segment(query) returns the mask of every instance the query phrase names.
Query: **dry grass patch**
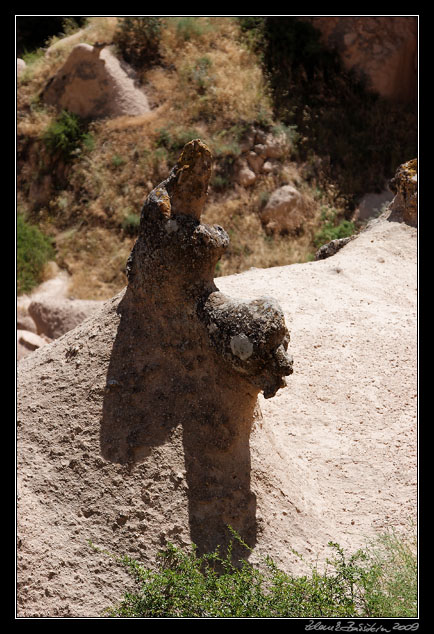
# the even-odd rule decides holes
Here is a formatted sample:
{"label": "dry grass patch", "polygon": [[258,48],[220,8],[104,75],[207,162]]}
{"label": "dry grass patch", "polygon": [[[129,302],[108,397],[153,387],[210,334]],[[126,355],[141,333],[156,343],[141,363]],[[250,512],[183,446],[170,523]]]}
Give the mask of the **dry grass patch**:
{"label": "dry grass patch", "polygon": [[[256,56],[242,44],[237,20],[229,17],[165,17],[159,40],[160,65],[136,70],[152,106],[151,112],[141,116],[101,120],[86,124],[86,134],[90,144],[78,144],[73,158],[57,178],[60,163],[55,155],[48,157],[43,142],[44,133],[57,116],[55,110],[44,106],[38,98],[48,78],[60,68],[73,46],[80,42],[111,41],[122,18],[89,18],[85,27],[71,38],[52,38],[50,55],[37,56],[18,84],[19,179],[19,198],[21,207],[57,243],[57,263],[71,271],[76,296],[84,298],[109,297],[125,285],[124,269],[137,229],[137,222],[145,199],[151,189],[167,177],[185,143],[198,136],[210,147],[215,159],[208,204],[203,217],[204,222],[220,224],[228,231],[231,241],[229,249],[217,267],[216,275],[228,275],[253,267],[267,267],[307,260],[312,257],[313,225],[318,219],[314,213],[297,236],[266,236],[260,220],[260,210],[273,190],[287,183],[305,187],[299,166],[286,157],[274,173],[258,175],[253,187],[244,189],[236,185],[235,162],[241,153],[242,141],[253,127],[269,130],[273,127],[272,108],[266,82]],[[313,197],[308,188],[305,195]]]}
{"label": "dry grass patch", "polygon": [[203,221],[209,224],[219,224],[226,230],[230,238],[230,243],[228,249],[216,267],[216,276],[222,276],[237,273],[252,267],[263,268],[292,264],[296,262],[304,262],[313,258],[312,242],[316,227],[318,226],[319,212],[310,194],[305,192],[306,199],[310,202],[312,213],[311,217],[305,221],[302,231],[297,235],[267,235],[264,231],[260,218],[261,199],[266,190],[267,184],[271,191],[273,187],[265,178],[261,185],[254,189],[248,190],[239,187],[224,196],[212,197],[202,216]]}
{"label": "dry grass patch", "polygon": [[61,233],[56,236],[57,262],[61,268],[67,269],[71,276],[70,293],[78,299],[108,299],[126,285],[125,265],[135,240],[131,238],[120,238],[104,227],[91,227],[84,231],[79,228],[73,228]]}
{"label": "dry grass patch", "polygon": [[194,18],[186,22],[179,18],[169,18],[161,34],[160,50],[164,66],[152,69],[146,73],[143,79],[149,86],[153,99],[158,103],[170,103],[178,125],[189,125],[193,122],[200,121],[207,124],[210,133],[221,130],[224,125],[242,120],[253,121],[261,114],[265,113],[271,117],[271,104],[261,70],[254,55],[239,44],[239,29],[237,23],[231,18]]}

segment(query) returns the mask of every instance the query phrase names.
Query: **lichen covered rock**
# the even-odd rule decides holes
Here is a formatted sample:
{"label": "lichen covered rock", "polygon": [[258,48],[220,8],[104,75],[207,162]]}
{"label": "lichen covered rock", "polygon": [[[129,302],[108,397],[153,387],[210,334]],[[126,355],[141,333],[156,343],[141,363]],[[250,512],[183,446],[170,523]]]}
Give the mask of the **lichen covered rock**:
{"label": "lichen covered rock", "polygon": [[[138,237],[127,263],[128,287],[118,307],[120,318],[108,373],[109,383],[105,398],[101,437],[103,454],[106,459],[123,464],[137,461],[156,434],[164,436],[176,425],[182,425],[189,496],[190,529],[193,541],[201,547],[210,548],[225,541],[225,527],[228,523],[237,528],[252,545],[255,541],[255,505],[249,483],[249,459],[248,440],[254,417],[258,415],[257,395],[262,391],[267,399],[286,385],[284,377],[292,373],[292,359],[287,353],[289,336],[281,309],[272,298],[263,298],[250,302],[234,300],[220,293],[214,282],[215,266],[229,244],[229,237],[221,226],[201,223],[200,216],[205,202],[212,161],[210,150],[197,138],[187,144],[168,178],[150,193],[142,210]],[[204,474],[210,472],[210,464],[212,473],[204,487]]]}
{"label": "lichen covered rock", "polygon": [[325,259],[334,255],[343,247],[350,241],[357,236],[353,235],[342,238],[335,239],[321,246],[317,251],[315,255],[315,260]]}

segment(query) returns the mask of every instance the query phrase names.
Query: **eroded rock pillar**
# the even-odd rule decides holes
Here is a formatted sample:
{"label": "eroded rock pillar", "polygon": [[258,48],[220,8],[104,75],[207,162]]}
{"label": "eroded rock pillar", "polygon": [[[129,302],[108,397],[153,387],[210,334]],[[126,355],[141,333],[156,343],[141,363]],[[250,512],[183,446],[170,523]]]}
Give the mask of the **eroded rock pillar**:
{"label": "eroded rock pillar", "polygon": [[229,244],[229,239],[223,228],[201,223],[200,218],[205,201],[212,164],[211,152],[199,139],[187,144],[168,178],[150,193],[142,210],[139,234],[127,264],[128,286],[119,308],[121,317],[110,363],[101,433],[101,445],[104,458],[121,463],[133,463],[145,460],[150,447],[166,442],[172,433],[181,426],[185,464],[185,482],[188,499],[191,540],[204,551],[226,542],[228,523],[248,542],[253,546],[256,537],[255,496],[250,487],[250,464],[249,437],[253,419],[258,413],[257,396],[261,390],[268,399],[285,385],[285,376],[292,374],[292,359],[287,353],[289,336],[280,307],[273,298],[263,298],[250,302],[237,301],[220,293],[213,280],[215,266]]}

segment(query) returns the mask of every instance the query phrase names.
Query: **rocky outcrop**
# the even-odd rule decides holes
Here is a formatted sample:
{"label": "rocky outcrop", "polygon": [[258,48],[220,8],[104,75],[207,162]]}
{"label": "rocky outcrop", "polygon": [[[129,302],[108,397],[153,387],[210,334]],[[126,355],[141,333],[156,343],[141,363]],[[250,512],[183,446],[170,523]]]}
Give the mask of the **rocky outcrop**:
{"label": "rocky outcrop", "polygon": [[134,85],[134,81],[117,59],[107,48],[85,44],[77,44],[72,50],[64,65],[48,82],[42,94],[43,101],[54,106],[59,110],[65,109],[82,117],[91,119],[105,117],[113,117],[125,115],[142,115],[150,110],[147,98],[143,91]]}
{"label": "rocky outcrop", "polygon": [[304,223],[311,215],[312,209],[304,195],[292,185],[284,185],[273,192],[262,211],[260,215],[262,223],[266,232],[271,233],[286,233],[293,234],[302,229]]}
{"label": "rocky outcrop", "polygon": [[17,311],[17,329],[32,332],[37,334],[37,330],[36,325],[33,319],[27,314],[27,310],[21,312]]}
{"label": "rocky outcrop", "polygon": [[50,339],[47,337],[40,336],[35,333],[31,331],[18,328],[17,331],[17,360],[19,361],[38,349],[50,342]]}
{"label": "rocky outcrop", "polygon": [[[295,574],[311,574],[292,549],[321,571],[325,557],[329,557],[328,541],[338,542],[349,554],[366,547],[366,540],[393,528],[399,534],[417,518],[417,230],[404,222],[392,222],[382,216],[331,257],[318,261],[250,271],[217,279],[218,289],[210,287],[208,310],[199,315],[192,307],[175,310],[151,282],[149,313],[124,290],[76,328],[22,360],[18,366],[17,435],[17,617],[97,618],[135,584],[113,556],[129,555],[152,569],[157,552],[169,541],[185,549],[196,538],[201,546],[214,542],[224,522],[248,532],[253,564],[270,555],[280,568]],[[260,392],[251,427],[244,407],[253,402],[258,386],[251,385],[252,375],[242,376],[252,358],[247,313],[224,301],[220,310],[218,293],[229,298],[240,298],[253,309],[261,295],[277,298],[290,331],[295,368],[287,389],[279,389],[274,398],[264,399]],[[190,235],[204,247],[207,233],[191,218],[199,233],[189,233],[174,215],[164,218],[155,237],[178,239]],[[244,325],[236,335],[225,330],[225,313],[233,309]],[[179,280],[198,264],[186,251],[185,266],[171,265]],[[158,276],[158,244],[148,253]],[[133,291],[146,299],[146,285],[141,288],[139,275]],[[205,347],[199,351],[192,344],[203,336]],[[211,323],[223,327],[220,338]],[[239,389],[239,377],[251,396]],[[165,196],[157,198],[163,210]],[[223,383],[229,372],[233,382]],[[163,263],[163,277],[170,263]]]}
{"label": "rocky outcrop", "polygon": [[[292,359],[287,353],[289,335],[279,303],[267,296],[244,303],[220,292],[213,280],[215,265],[229,244],[228,236],[220,226],[201,224],[200,217],[206,198],[212,160],[209,150],[199,139],[187,144],[168,178],[149,194],[141,214],[139,235],[127,263],[128,287],[76,328],[20,362],[19,367],[19,543],[19,602],[21,614],[48,615],[75,613],[95,614],[102,601],[80,583],[71,594],[69,565],[63,568],[60,560],[77,562],[90,552],[73,538],[59,550],[54,544],[61,534],[82,534],[112,552],[133,554],[138,544],[131,541],[131,530],[143,536],[139,547],[153,554],[168,537],[207,550],[226,544],[230,536],[226,526],[233,526],[253,548],[257,540],[256,497],[252,491],[249,440],[253,424],[261,421],[258,394],[268,399],[285,386],[285,376],[292,374]],[[50,504],[50,548],[40,547],[45,538],[34,533],[35,497],[51,496],[46,487],[56,492]],[[45,472],[47,467],[52,473],[42,488],[31,492],[37,480],[24,474]],[[38,452],[31,449],[33,442],[27,416],[38,418]],[[37,588],[46,585],[45,578],[52,581],[42,609]],[[106,588],[108,562],[97,556],[102,567],[97,575]],[[64,424],[55,422],[62,411],[66,416]],[[68,486],[58,485],[66,475]],[[35,406],[35,388],[39,396]]]}
{"label": "rocky outcrop", "polygon": [[324,42],[331,48],[337,49],[346,68],[353,70],[365,77],[373,90],[383,96],[398,101],[415,102],[417,98],[418,74],[417,66],[418,44],[418,16],[310,16],[301,19],[311,22],[315,28],[321,31]]}
{"label": "rocky outcrop", "polygon": [[335,239],[321,246],[318,250],[315,255],[315,260],[320,260],[325,259],[334,255],[351,240],[355,238],[355,235],[342,238]]}
{"label": "rocky outcrop", "polygon": [[394,220],[403,221],[412,226],[416,227],[418,223],[418,206],[417,183],[417,159],[413,159],[401,165],[398,169],[394,177],[390,182],[390,188],[395,194],[389,208],[390,212],[389,219]]}
{"label": "rocky outcrop", "polygon": [[235,179],[237,183],[243,187],[249,187],[254,185],[259,175],[273,172],[277,172],[281,169],[283,161],[291,155],[292,145],[287,134],[283,131],[275,133],[253,128],[243,139],[241,145],[241,153],[235,164]]}
{"label": "rocky outcrop", "polygon": [[28,314],[36,325],[37,333],[42,334],[52,339],[56,339],[74,328],[102,306],[102,302],[95,300],[85,300],[42,296],[30,302],[28,309]]}
{"label": "rocky outcrop", "polygon": [[74,328],[102,306],[103,302],[99,301],[74,299],[68,296],[70,280],[68,273],[59,269],[55,262],[49,262],[46,267],[47,276],[51,273],[51,277],[34,289],[30,295],[20,295],[17,299],[17,360],[19,361],[40,347],[63,335]]}

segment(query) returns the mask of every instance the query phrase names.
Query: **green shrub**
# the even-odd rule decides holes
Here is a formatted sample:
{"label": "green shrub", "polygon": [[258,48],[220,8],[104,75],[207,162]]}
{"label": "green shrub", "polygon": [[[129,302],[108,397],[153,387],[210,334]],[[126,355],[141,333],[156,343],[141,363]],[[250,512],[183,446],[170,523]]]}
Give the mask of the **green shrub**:
{"label": "green shrub", "polygon": [[119,18],[119,26],[114,35],[113,42],[124,59],[134,67],[142,69],[147,69],[161,60],[159,48],[160,44],[160,35],[163,24],[163,18],[155,16],[142,16],[140,17],[125,17]]}
{"label": "green shrub", "polygon": [[34,64],[34,63],[39,61],[44,58],[45,54],[45,50],[42,48],[38,48],[29,52],[26,48],[24,51],[21,56],[21,57],[25,62],[27,66]]}
{"label": "green shrub", "polygon": [[[311,566],[311,574],[297,577],[282,572],[269,556],[264,560],[261,570],[245,560],[233,561],[233,541],[224,556],[218,547],[213,553],[199,555],[194,545],[185,552],[170,543],[157,556],[157,570],[147,569],[135,560],[125,556],[121,560],[136,581],[138,591],[125,593],[123,600],[106,611],[109,616],[125,618],[240,618],[387,617],[413,617],[417,615],[416,554],[406,541],[390,536],[382,542],[383,550],[359,550],[348,557],[338,543],[328,542],[334,554],[327,562],[321,573],[316,566]],[[239,544],[247,548],[238,535],[230,529]]]}
{"label": "green shrub", "polygon": [[111,160],[113,166],[118,167],[119,167],[126,163],[125,159],[117,154],[114,154]]}
{"label": "green shrub", "polygon": [[86,131],[84,121],[77,115],[64,109],[57,118],[47,127],[42,136],[42,138],[47,148],[52,152],[58,152],[64,160],[69,161],[76,155],[81,152],[81,145],[89,150],[93,149],[94,141],[92,135]]}
{"label": "green shrub", "polygon": [[54,258],[55,252],[51,239],[42,233],[37,226],[33,225],[27,223],[20,213],[17,217],[16,231],[17,235],[16,257],[17,277],[17,294],[29,292],[42,281],[42,274],[45,263]]}
{"label": "green shrub", "polygon": [[211,22],[203,18],[191,16],[182,16],[173,18],[176,22],[176,31],[179,38],[185,41],[188,41],[196,37],[199,37],[214,28]]}
{"label": "green shrub", "polygon": [[221,192],[226,190],[227,189],[231,186],[231,182],[229,178],[227,176],[223,175],[216,173],[218,174],[213,174],[213,175],[210,182],[211,186],[217,191]]}
{"label": "green shrub", "polygon": [[418,587],[416,538],[402,539],[392,530],[379,536],[376,541],[371,543],[369,548],[372,568],[375,569],[375,575],[367,587],[364,597],[365,610],[369,616],[379,615],[391,618],[408,618],[415,617],[417,613]]}
{"label": "green shrub", "polygon": [[327,223],[322,227],[320,231],[315,234],[314,245],[318,248],[327,243],[333,240],[348,237],[354,234],[356,230],[354,222],[344,220],[337,225],[333,225],[332,223]]}
{"label": "green shrub", "polygon": [[352,235],[356,232],[356,226],[354,222],[344,219],[339,222],[337,218],[337,210],[324,207],[322,209],[321,216],[322,226],[316,233],[314,237],[314,246],[318,248],[331,241],[336,239],[348,237]]}

